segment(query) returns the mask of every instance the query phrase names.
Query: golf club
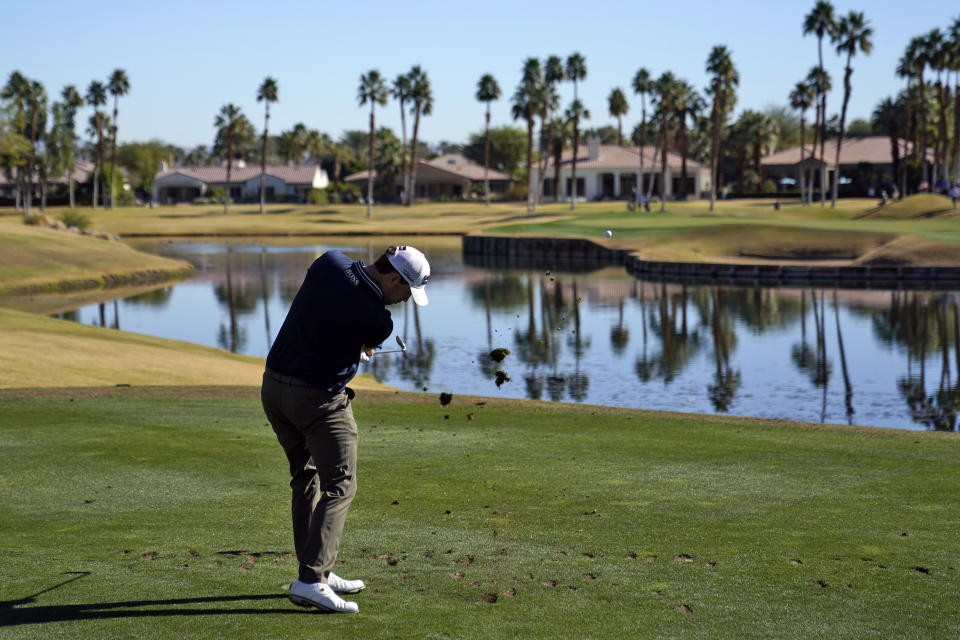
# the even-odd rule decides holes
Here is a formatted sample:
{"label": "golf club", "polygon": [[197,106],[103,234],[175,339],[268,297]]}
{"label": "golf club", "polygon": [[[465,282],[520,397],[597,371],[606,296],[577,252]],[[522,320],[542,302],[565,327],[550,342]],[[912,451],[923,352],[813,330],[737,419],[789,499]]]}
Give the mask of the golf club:
{"label": "golf club", "polygon": [[396,336],[396,341],[400,348],[401,349],[378,351],[373,354],[375,355],[386,353],[404,353],[407,349],[405,344],[402,339],[398,336]]}

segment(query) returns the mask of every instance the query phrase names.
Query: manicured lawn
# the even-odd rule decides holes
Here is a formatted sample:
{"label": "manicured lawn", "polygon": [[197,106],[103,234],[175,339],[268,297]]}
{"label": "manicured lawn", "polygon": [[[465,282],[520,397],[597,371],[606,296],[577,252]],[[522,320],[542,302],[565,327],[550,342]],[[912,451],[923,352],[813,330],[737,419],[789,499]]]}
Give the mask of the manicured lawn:
{"label": "manicured lawn", "polygon": [[956,638],[960,632],[960,540],[960,438],[950,434],[833,428],[738,419],[457,397],[447,408],[428,395],[361,392],[354,406],[361,432],[360,492],[348,520],[338,573],[368,580],[357,616],[325,616],[294,607],[285,600],[284,585],[296,575],[288,522],[286,463],[259,407],[256,389],[125,388],[0,394],[0,496],[5,512],[0,524],[0,636],[7,638],[88,637],[93,638],[399,638],[812,638]]}
{"label": "manicured lawn", "polygon": [[114,242],[45,228],[22,225],[18,219],[5,216],[0,224],[0,295],[31,289],[57,290],[63,287],[101,286],[109,280],[147,279],[151,277],[158,280],[189,275],[193,270],[189,264],[136,251],[121,242]]}

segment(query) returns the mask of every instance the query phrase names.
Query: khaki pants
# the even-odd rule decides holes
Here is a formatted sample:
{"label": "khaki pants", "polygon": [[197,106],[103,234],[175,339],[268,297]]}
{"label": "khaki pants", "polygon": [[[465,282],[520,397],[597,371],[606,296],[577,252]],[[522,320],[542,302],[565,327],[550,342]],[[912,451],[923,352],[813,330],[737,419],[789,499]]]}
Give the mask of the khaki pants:
{"label": "khaki pants", "polygon": [[261,395],[263,408],[289,461],[292,496],[292,518],[295,548],[300,565],[299,579],[307,583],[326,582],[336,560],[341,536],[349,507],[357,488],[356,475],[358,432],[350,404],[353,392],[349,389],[334,395],[297,379],[268,371],[264,374]]}

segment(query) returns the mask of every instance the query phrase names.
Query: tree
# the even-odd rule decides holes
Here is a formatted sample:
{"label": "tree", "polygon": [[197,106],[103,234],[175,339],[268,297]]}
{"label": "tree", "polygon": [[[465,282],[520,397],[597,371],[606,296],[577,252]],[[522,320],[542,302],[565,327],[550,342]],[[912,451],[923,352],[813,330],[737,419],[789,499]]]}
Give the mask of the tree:
{"label": "tree", "polygon": [[533,135],[536,117],[538,110],[538,94],[542,80],[542,74],[539,60],[535,58],[527,58],[524,63],[521,76],[521,80],[513,96],[511,114],[515,120],[522,119],[526,121],[527,129],[526,169],[527,187],[527,211],[532,212],[535,207],[534,193],[533,146]]}
{"label": "tree", "polygon": [[695,124],[706,106],[706,102],[693,88],[686,80],[679,80],[676,85],[675,116],[677,125],[679,148],[681,156],[681,175],[679,199],[685,199],[687,195],[688,128],[687,123],[688,118]]}
{"label": "tree", "polygon": [[369,136],[368,172],[367,199],[367,218],[372,217],[373,182],[375,169],[374,165],[375,105],[385,106],[388,98],[388,90],[379,70],[373,69],[361,75],[357,98],[360,106],[370,103]]}
{"label": "tree", "polygon": [[407,196],[407,206],[412,205],[415,200],[417,169],[418,141],[420,117],[432,114],[433,98],[430,83],[426,72],[422,70],[420,66],[416,64],[409,73],[411,88],[411,97],[412,105],[411,112],[414,118],[413,131],[411,142],[410,173],[410,190]]}
{"label": "tree", "polygon": [[402,146],[401,153],[403,201],[405,203],[410,186],[409,181],[409,170],[407,162],[407,140],[406,117],[406,104],[411,95],[411,80],[408,74],[399,74],[393,82],[391,94],[398,104],[400,109],[402,140]]}
{"label": "tree", "polygon": [[679,88],[677,79],[671,72],[666,71],[656,80],[654,94],[658,109],[661,124],[659,145],[661,150],[660,192],[661,212],[665,212],[666,192],[666,178],[667,150],[670,146],[671,122],[676,110]]}
{"label": "tree", "polygon": [[171,158],[171,151],[169,146],[158,140],[153,140],[145,143],[126,143],[118,146],[118,164],[126,169],[130,177],[131,186],[143,192],[149,198],[152,191],[152,183],[161,162],[169,162]]}
{"label": "tree", "polygon": [[498,100],[501,94],[500,88],[495,78],[490,74],[485,74],[480,79],[477,86],[476,99],[486,104],[485,119],[484,166],[484,189],[485,205],[489,205],[490,198],[489,193],[489,184],[488,175],[490,155],[490,103],[495,100]]}
{"label": "tree", "polygon": [[641,194],[643,189],[644,151],[644,146],[645,132],[647,127],[646,116],[646,95],[653,92],[653,85],[649,71],[645,68],[640,68],[634,76],[632,83],[634,93],[641,97],[641,125],[640,123],[641,134],[637,140],[639,149],[639,162],[636,183],[637,194]]}
{"label": "tree", "polygon": [[566,118],[572,130],[573,139],[572,144],[573,151],[571,169],[571,209],[575,208],[575,200],[577,196],[576,170],[577,164],[576,164],[578,149],[580,142],[579,128],[578,123],[582,120],[590,119],[590,112],[586,109],[581,101],[576,98],[566,112]]}
{"label": "tree", "polygon": [[804,179],[803,156],[805,148],[805,113],[810,107],[814,98],[814,90],[808,82],[798,82],[790,93],[789,98],[791,107],[800,111],[800,152],[801,156],[799,182],[799,187],[801,195],[801,202],[806,205],[807,201],[804,185],[805,185]]}
{"label": "tree", "polygon": [[548,142],[548,146],[554,163],[554,188],[555,202],[559,202],[561,191],[561,185],[560,181],[562,154],[565,147],[568,141],[572,141],[572,133],[569,121],[562,118],[554,118],[550,128],[550,132],[551,136]]}
{"label": "tree", "polygon": [[623,90],[618,87],[612,90],[608,97],[608,109],[611,116],[617,119],[618,146],[623,146],[622,125],[622,117],[627,114],[629,107]]}
{"label": "tree", "polygon": [[231,178],[235,147],[238,140],[249,137],[252,131],[252,127],[247,119],[238,106],[231,103],[223,106],[215,118],[214,125],[217,131],[216,137],[220,147],[226,146],[227,165],[224,202],[224,214],[228,214],[228,205],[230,200]]}
{"label": "tree", "polygon": [[953,135],[953,148],[954,152],[953,163],[953,182],[960,185],[960,16],[956,16],[950,28],[950,41],[951,53],[950,68],[955,74],[954,99],[953,112],[954,116]]}
{"label": "tree", "polygon": [[571,209],[575,209],[577,196],[576,169],[579,140],[579,122],[581,117],[589,118],[589,113],[578,99],[578,81],[584,80],[587,75],[587,69],[585,59],[580,53],[575,52],[566,59],[566,77],[574,84],[574,100],[567,112],[568,118],[572,122],[574,138],[572,164],[571,199]]}
{"label": "tree", "polygon": [[29,132],[29,141],[31,146],[30,159],[27,172],[28,188],[26,192],[25,207],[25,214],[29,214],[32,201],[33,187],[33,177],[37,167],[37,146],[46,127],[48,102],[46,90],[39,81],[29,81],[27,97]]}
{"label": "tree", "polygon": [[[523,164],[527,148],[525,131],[516,127],[506,126],[489,128],[489,138],[490,142],[489,161],[490,166],[502,172],[515,175]],[[464,156],[479,164],[485,162],[487,132],[471,133],[468,143],[464,146],[462,152]]]}
{"label": "tree", "polygon": [[[825,169],[823,161],[823,139],[827,134],[826,119],[823,112],[823,101],[816,100],[816,120],[818,125],[815,129],[814,136],[814,142],[810,157],[811,161],[810,194],[809,198],[812,203],[814,189],[813,164],[816,160],[816,150],[818,141],[820,142],[821,154],[820,160],[821,174],[821,206],[824,206],[824,191]],[[809,71],[807,81],[812,86],[817,97],[832,90],[832,79],[828,72],[820,67],[816,66]]]}
{"label": "tree", "polygon": [[[564,61],[560,56],[552,55],[545,60],[543,79],[544,83],[544,101],[542,107],[541,118],[547,122],[545,134],[541,126],[541,150],[539,183],[537,193],[539,197],[542,193],[543,187],[546,177],[546,157],[552,153],[552,147],[555,136],[554,127],[563,120],[554,117],[554,113],[559,106],[558,86],[567,79]],[[559,182],[555,183],[554,201],[559,203]],[[555,169],[556,174],[559,170],[559,163]]]}
{"label": "tree", "polygon": [[74,174],[76,166],[76,114],[78,109],[83,106],[84,102],[76,88],[72,85],[68,85],[63,88],[61,95],[65,108],[65,114],[66,118],[64,136],[62,141],[66,172],[68,177],[69,205],[71,209],[75,208]]}
{"label": "tree", "polygon": [[264,126],[262,137],[261,160],[261,170],[259,190],[260,190],[260,214],[263,214],[265,209],[265,181],[266,173],[269,112],[270,104],[278,101],[278,87],[277,82],[273,77],[267,76],[260,85],[257,92],[257,102],[264,102],[265,111]]}
{"label": "tree", "polygon": [[835,40],[838,55],[846,53],[846,60],[844,82],[844,95],[841,112],[839,135],[837,139],[835,167],[833,185],[831,207],[835,209],[838,192],[840,157],[847,109],[852,88],[851,82],[852,70],[852,57],[860,50],[865,56],[870,54],[873,45],[872,40],[873,31],[863,13],[850,11],[848,15],[841,18],[837,25]]}
{"label": "tree", "polygon": [[713,100],[711,112],[711,186],[710,211],[714,211],[718,179],[718,172],[722,134],[726,124],[726,120],[735,103],[735,89],[739,83],[739,75],[733,63],[729,50],[724,45],[716,45],[707,58],[706,72],[712,76],[708,94]]}
{"label": "tree", "polygon": [[925,46],[929,64],[936,73],[935,94],[939,112],[936,130],[936,141],[934,147],[934,171],[933,184],[946,177],[946,161],[948,141],[947,128],[947,110],[949,106],[949,75],[946,87],[942,80],[942,74],[951,64],[954,53],[953,48],[954,44],[945,38],[942,32],[938,29],[932,29],[925,38]]}
{"label": "tree", "polygon": [[880,102],[872,113],[872,123],[879,130],[885,131],[890,139],[892,159],[892,179],[894,184],[898,184],[901,173],[900,150],[900,125],[903,112],[903,105],[900,100],[895,101],[888,96]]}
{"label": "tree", "polygon": [[108,81],[108,89],[114,100],[113,111],[111,145],[111,182],[110,205],[111,210],[115,207],[115,201],[116,187],[115,178],[117,135],[118,105],[118,98],[128,93],[130,86],[129,81],[124,70],[117,68],[111,75]]}
{"label": "tree", "polygon": [[[825,73],[823,65],[822,42],[825,34],[834,39],[836,31],[836,24],[833,5],[828,0],[819,0],[809,14],[805,16],[803,27],[803,35],[816,34],[818,42],[818,66],[821,76]],[[821,181],[821,207],[825,207],[826,193],[826,166],[824,162],[824,149],[826,133],[826,91],[818,93],[821,116],[819,137],[820,143]]]}
{"label": "tree", "polygon": [[97,141],[93,188],[92,208],[96,208],[97,204],[99,184],[103,161],[103,129],[105,114],[98,108],[106,103],[106,89],[103,84],[97,81],[92,81],[88,87],[85,99],[87,104],[94,108],[94,113],[90,121],[96,135]]}
{"label": "tree", "polygon": [[7,176],[12,179],[15,169],[16,173],[16,188],[15,205],[19,210],[20,204],[20,198],[26,183],[25,170],[29,163],[29,143],[27,139],[28,131],[27,123],[28,97],[30,90],[30,81],[18,71],[13,71],[10,75],[0,94],[0,98],[9,101],[9,109],[13,115],[9,128],[5,133],[4,165]]}

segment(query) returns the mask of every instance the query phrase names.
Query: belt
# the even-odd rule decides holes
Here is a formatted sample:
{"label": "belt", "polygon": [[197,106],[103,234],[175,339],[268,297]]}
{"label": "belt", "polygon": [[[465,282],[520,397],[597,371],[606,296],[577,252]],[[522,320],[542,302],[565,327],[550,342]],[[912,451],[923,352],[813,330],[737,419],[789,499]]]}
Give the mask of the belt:
{"label": "belt", "polygon": [[318,388],[317,386],[297,377],[282,374],[267,368],[265,371],[265,375],[278,382],[294,386],[303,387]]}

